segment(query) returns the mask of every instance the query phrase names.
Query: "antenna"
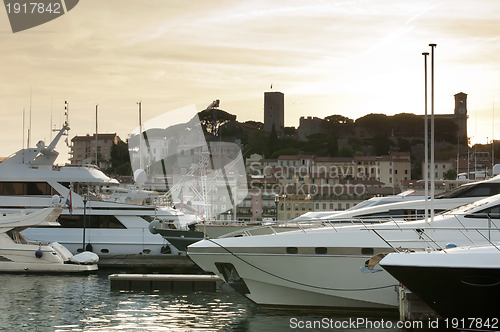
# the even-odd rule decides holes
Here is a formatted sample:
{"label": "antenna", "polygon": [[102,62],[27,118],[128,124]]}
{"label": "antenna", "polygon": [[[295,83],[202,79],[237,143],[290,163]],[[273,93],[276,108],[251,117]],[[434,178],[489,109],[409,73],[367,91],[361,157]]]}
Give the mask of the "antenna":
{"label": "antenna", "polygon": [[25,117],[25,108],[23,108],[23,115],[22,132],[22,147],[24,150],[25,146]]}
{"label": "antenna", "polygon": [[31,143],[31,128],[32,110],[32,87],[30,87],[30,103],[29,122],[28,133],[28,137],[27,148],[29,148]]}
{"label": "antenna", "polygon": [[64,110],[65,108],[65,114],[64,112],[65,118],[65,125],[68,125],[69,127],[69,104],[66,100],[64,103],[65,105]]}
{"label": "antenna", "polygon": [[140,165],[140,169],[144,169],[143,166],[142,147],[142,134],[143,136],[142,129],[142,123],[141,106],[142,102],[138,100],[137,105],[138,103],[139,119],[139,147]]}
{"label": "antenna", "polygon": [[50,140],[52,141],[53,122],[53,99],[51,95],[51,105],[50,122],[50,128],[49,132],[50,136]]}
{"label": "antenna", "polygon": [[98,104],[96,104],[96,130],[95,134],[96,152],[95,158],[96,166],[98,166]]}

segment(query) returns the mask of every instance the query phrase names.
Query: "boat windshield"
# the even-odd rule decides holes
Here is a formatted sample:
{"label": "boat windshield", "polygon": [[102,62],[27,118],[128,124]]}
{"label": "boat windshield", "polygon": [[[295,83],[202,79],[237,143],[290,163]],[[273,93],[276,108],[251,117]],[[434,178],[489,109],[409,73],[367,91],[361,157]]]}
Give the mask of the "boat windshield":
{"label": "boat windshield", "polygon": [[436,199],[449,198],[474,197],[483,197],[492,196],[500,193],[500,183],[490,182],[484,182],[480,183],[468,185],[464,185],[435,196]]}

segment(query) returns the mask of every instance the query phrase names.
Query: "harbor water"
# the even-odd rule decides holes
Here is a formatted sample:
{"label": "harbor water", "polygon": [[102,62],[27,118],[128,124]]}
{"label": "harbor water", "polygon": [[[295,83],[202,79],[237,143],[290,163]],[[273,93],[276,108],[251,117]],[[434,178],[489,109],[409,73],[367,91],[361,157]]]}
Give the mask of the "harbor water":
{"label": "harbor water", "polygon": [[377,314],[373,315],[331,312],[270,310],[261,308],[226,286],[220,287],[217,292],[197,292],[193,293],[169,292],[123,292],[111,291],[107,273],[101,272],[97,274],[83,275],[20,275],[0,274],[0,330],[5,331],[242,331],[341,331],[346,329],[341,326],[349,328],[348,324],[366,319],[371,321],[372,325],[357,325],[354,330],[361,331],[374,330],[374,323],[377,331],[406,331],[394,327],[397,317]]}

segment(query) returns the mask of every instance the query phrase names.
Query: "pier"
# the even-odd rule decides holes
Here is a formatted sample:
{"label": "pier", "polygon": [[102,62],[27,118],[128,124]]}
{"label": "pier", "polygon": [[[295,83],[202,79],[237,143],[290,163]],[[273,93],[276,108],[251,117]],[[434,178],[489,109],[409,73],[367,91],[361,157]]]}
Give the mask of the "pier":
{"label": "pier", "polygon": [[185,255],[163,254],[158,255],[125,255],[101,256],[98,263],[99,269],[122,269],[130,272],[141,273],[157,272],[186,274],[187,273],[199,273],[204,272]]}
{"label": "pier", "polygon": [[437,313],[418,297],[403,286],[400,286],[398,291],[399,299],[399,313],[401,321],[427,321],[430,319],[435,319],[440,317]]}
{"label": "pier", "polygon": [[215,275],[174,274],[113,274],[108,276],[111,286],[111,290],[124,291],[132,291],[136,290],[143,291],[203,291],[215,292],[218,284],[224,283],[222,279]]}

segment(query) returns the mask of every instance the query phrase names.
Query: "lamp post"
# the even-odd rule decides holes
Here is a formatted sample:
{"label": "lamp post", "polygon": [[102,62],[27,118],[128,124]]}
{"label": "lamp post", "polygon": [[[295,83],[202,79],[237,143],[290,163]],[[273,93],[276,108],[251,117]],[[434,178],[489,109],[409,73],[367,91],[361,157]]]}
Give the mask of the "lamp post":
{"label": "lamp post", "polygon": [[83,194],[83,233],[82,252],[85,251],[86,233],[86,206],[88,198],[87,194]]}
{"label": "lamp post", "polygon": [[[286,194],[282,194],[282,196],[281,196],[283,199],[284,204],[283,205],[284,208],[283,209],[284,211],[288,211],[287,205],[286,204],[286,200],[287,196]],[[284,217],[285,221],[285,226],[287,226],[288,217]]]}
{"label": "lamp post", "polygon": [[276,208],[275,211],[276,216],[275,220],[278,221],[278,213],[279,199],[279,195],[276,194],[274,198]]}

